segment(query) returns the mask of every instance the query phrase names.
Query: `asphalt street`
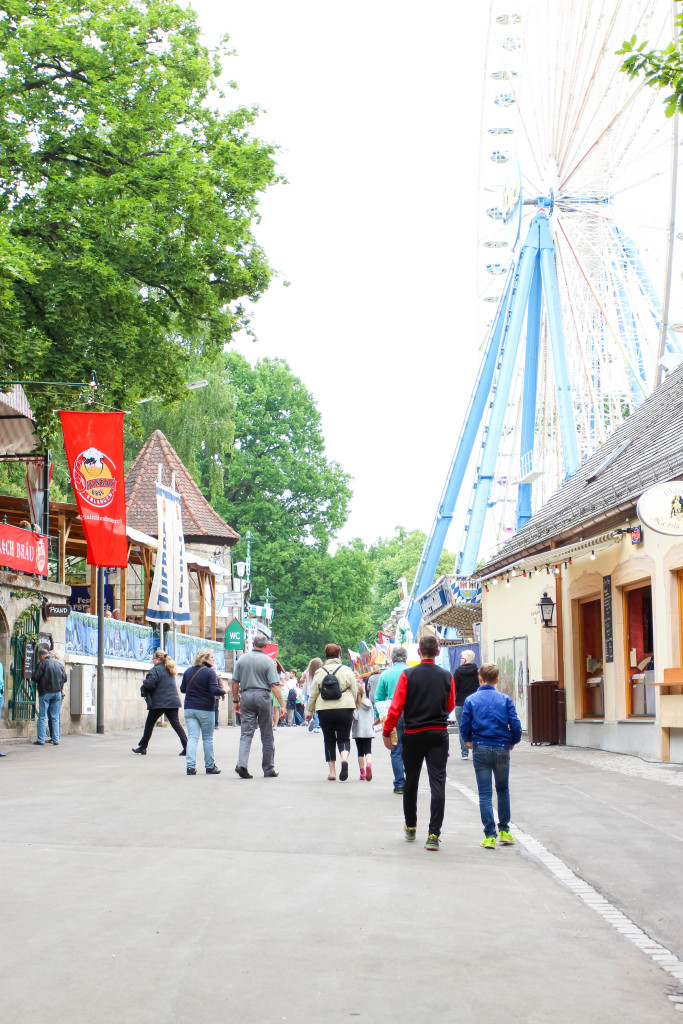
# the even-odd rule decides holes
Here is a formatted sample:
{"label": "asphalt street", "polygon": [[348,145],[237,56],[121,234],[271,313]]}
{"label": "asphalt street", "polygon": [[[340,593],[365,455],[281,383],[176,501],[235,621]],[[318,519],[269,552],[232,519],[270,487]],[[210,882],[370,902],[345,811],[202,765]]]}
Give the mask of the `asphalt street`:
{"label": "asphalt street", "polygon": [[[216,732],[216,760],[223,774],[188,776],[171,728],[156,729],[145,759],[129,752],[139,734],[65,736],[59,748],[15,744],[0,763],[0,852],[3,870],[0,1024],[155,1024],[163,1022],[333,1024],[358,1019],[374,1024],[401,1024],[418,1020],[652,1024],[681,1019],[683,981],[662,968],[669,951],[680,956],[683,937],[681,788],[672,768],[628,774],[635,759],[521,746],[512,756],[513,821],[528,839],[514,847],[483,851],[472,765],[462,760],[453,736],[442,850],[426,853],[427,785],[421,787],[418,843],[403,841],[401,799],[392,792],[388,753],[376,743],[373,782],[360,782],[355,764],[347,782],[327,783],[321,737],[302,729],[279,729],[276,742],[277,780],[261,776],[258,736],[249,762],[254,780],[240,780],[234,772],[239,730],[225,727]],[[620,929],[553,874],[528,837],[535,839],[607,899],[666,950],[640,948]]]}

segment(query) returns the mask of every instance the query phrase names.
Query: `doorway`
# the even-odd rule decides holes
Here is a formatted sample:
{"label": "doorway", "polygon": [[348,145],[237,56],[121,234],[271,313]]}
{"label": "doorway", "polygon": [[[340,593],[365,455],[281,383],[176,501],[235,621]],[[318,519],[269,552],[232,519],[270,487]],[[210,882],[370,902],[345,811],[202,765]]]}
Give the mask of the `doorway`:
{"label": "doorway", "polygon": [[652,585],[648,582],[624,586],[623,595],[626,685],[626,711],[628,717],[646,717],[653,716],[655,712],[655,695],[653,686],[649,685],[654,679],[653,615],[652,610]]}
{"label": "doorway", "polygon": [[579,602],[580,658],[578,669],[578,684],[581,695],[581,718],[604,718],[604,684],[603,649],[602,604],[600,597],[592,597]]}

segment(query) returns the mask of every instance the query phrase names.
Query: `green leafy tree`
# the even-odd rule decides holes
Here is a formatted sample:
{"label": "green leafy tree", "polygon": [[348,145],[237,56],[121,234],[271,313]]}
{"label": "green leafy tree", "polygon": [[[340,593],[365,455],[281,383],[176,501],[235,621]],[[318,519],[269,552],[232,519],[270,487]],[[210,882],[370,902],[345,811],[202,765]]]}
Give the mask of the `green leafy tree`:
{"label": "green leafy tree", "polygon": [[[373,569],[372,602],[369,611],[371,626],[371,639],[376,639],[377,632],[388,618],[395,607],[399,604],[398,579],[406,576],[409,589],[412,586],[426,538],[422,531],[416,530],[408,533],[401,527],[397,527],[393,537],[387,540],[379,540],[368,549],[368,559]],[[435,579],[445,573],[452,573],[456,557],[448,551],[443,551],[436,570]]]}
{"label": "green leafy tree", "polygon": [[235,397],[234,446],[226,455],[224,497],[213,502],[218,512],[242,534],[250,529],[262,543],[305,540],[323,549],[346,521],[351,494],[348,476],[337,462],[327,460],[319,410],[311,394],[283,360],[260,359],[253,368],[243,356],[233,352],[226,356],[227,369]]}
{"label": "green leafy tree", "polygon": [[254,600],[262,601],[268,587],[274,609],[273,632],[279,647],[278,655],[284,666],[302,671],[313,657],[323,657],[326,643],[339,643],[345,656],[347,648],[357,649],[359,641],[367,636],[370,626],[368,611],[372,570],[362,543],[358,540],[338,548],[333,555],[319,547],[297,541],[254,545],[252,549],[252,577]]}
{"label": "green leafy tree", "polygon": [[[206,378],[209,386],[189,393],[183,402],[166,406],[154,401],[140,407],[141,438],[147,438],[156,428],[163,431],[212,505],[243,537],[234,552],[235,559],[246,557],[246,531],[252,531],[252,590],[254,602],[262,603],[270,590],[275,608],[274,632],[286,665],[302,668],[331,641],[354,649],[369,630],[368,608],[373,570],[360,540],[329,553],[327,545],[347,519],[350,497],[349,477],[336,462],[327,459],[319,412],[311,394],[282,360],[265,359],[252,366],[243,356],[230,351],[212,365],[196,361],[191,367],[191,379]],[[129,464],[140,449],[141,439],[126,434],[126,460]]]}
{"label": "green leafy tree", "polygon": [[197,361],[191,368],[190,377],[192,381],[207,381],[206,386],[186,392],[186,397],[180,402],[165,406],[155,401],[143,404],[139,409],[140,435],[135,437],[132,432],[124,433],[126,465],[130,464],[138,453],[144,440],[158,429],[164,433],[209,502],[222,498],[224,491],[224,471],[234,444],[235,399],[224,357],[217,362],[211,365]]}
{"label": "green leafy tree", "polygon": [[[271,147],[250,136],[257,110],[241,108],[221,113],[215,107],[226,44],[212,52],[202,45],[195,13],[169,0],[94,0],[86,5],[77,0],[10,0],[0,15],[0,302],[0,351],[5,375],[16,379],[87,380],[93,368],[103,384],[97,401],[108,406],[128,408],[139,396],[181,397],[191,353],[219,354],[234,332],[249,326],[242,298],[259,299],[272,274],[253,232],[259,194],[277,179]],[[55,396],[36,392],[31,398],[42,429],[50,434]]]}
{"label": "green leafy tree", "polygon": [[[672,90],[664,99],[666,116],[671,117],[676,111],[683,112],[683,51],[680,37],[663,49],[648,49],[647,41],[639,43],[635,34],[618,51],[619,55],[627,55],[621,68],[632,78],[641,77],[648,86]],[[683,24],[683,15],[677,15],[676,22],[679,32]]]}

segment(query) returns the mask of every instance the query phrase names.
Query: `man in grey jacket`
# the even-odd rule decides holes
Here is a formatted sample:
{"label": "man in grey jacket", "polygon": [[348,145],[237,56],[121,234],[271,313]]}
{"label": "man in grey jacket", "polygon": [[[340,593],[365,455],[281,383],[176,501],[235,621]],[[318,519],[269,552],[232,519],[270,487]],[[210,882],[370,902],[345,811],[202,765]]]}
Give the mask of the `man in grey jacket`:
{"label": "man in grey jacket", "polygon": [[235,770],[241,779],[253,779],[247,768],[251,744],[257,725],[261,732],[263,773],[266,778],[273,778],[279,775],[274,765],[274,746],[272,693],[283,710],[284,704],[276,663],[263,652],[267,642],[263,634],[258,634],[253,641],[253,650],[237,660],[233,672],[232,687],[235,709],[241,716],[241,733],[238,760]]}
{"label": "man in grey jacket", "polygon": [[39,645],[38,650],[39,663],[33,674],[33,681],[36,685],[39,698],[39,716],[37,722],[37,739],[33,745],[45,745],[47,718],[49,713],[52,739],[53,745],[60,745],[60,715],[64,684],[67,678],[64,666],[50,651],[46,645]]}

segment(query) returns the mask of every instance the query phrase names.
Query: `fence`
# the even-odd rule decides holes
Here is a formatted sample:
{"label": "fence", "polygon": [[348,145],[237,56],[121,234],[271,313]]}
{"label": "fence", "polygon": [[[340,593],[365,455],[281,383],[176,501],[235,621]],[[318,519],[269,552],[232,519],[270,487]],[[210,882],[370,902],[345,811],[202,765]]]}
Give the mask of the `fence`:
{"label": "fence", "polygon": [[[128,661],[134,664],[151,664],[154,650],[159,646],[159,637],[152,628],[114,619],[104,619],[104,657]],[[166,651],[175,661],[180,670],[192,665],[197,652],[202,648],[212,649],[217,672],[225,671],[225,651],[220,643],[194,636],[169,631],[165,633],[164,644]],[[67,653],[79,654],[96,657],[98,649],[98,617],[85,613],[71,612],[66,620],[65,649]]]}
{"label": "fence", "polygon": [[192,665],[197,652],[202,648],[209,648],[213,651],[216,671],[221,672],[225,671],[225,651],[221,644],[217,642],[179,633],[170,632],[165,635],[164,645],[166,652],[173,658],[180,671]]}
{"label": "fence", "polygon": [[[153,652],[158,645],[158,637],[150,627],[113,619],[104,619],[104,657],[128,661],[134,664],[151,664]],[[97,616],[72,611],[65,621],[65,649],[67,653],[79,654],[97,657],[99,633]]]}

